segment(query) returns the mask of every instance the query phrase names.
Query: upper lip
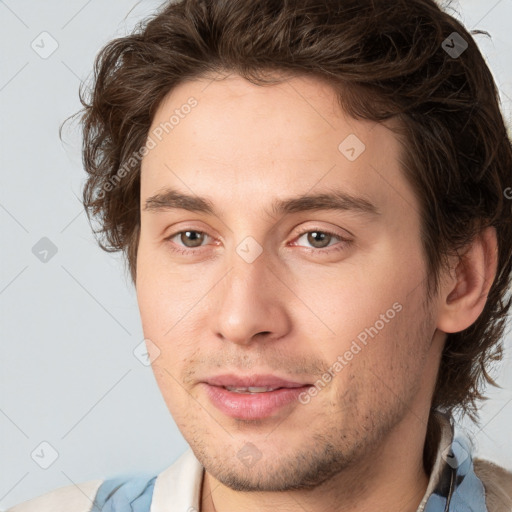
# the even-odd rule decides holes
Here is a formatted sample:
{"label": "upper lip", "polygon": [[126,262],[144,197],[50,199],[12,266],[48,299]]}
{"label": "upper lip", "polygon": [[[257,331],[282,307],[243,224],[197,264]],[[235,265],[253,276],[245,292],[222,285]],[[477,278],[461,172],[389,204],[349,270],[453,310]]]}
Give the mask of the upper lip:
{"label": "upper lip", "polygon": [[211,385],[225,387],[269,387],[276,388],[280,387],[293,388],[301,387],[310,384],[283,379],[273,375],[261,375],[239,376],[231,374],[224,374],[206,379],[205,382]]}

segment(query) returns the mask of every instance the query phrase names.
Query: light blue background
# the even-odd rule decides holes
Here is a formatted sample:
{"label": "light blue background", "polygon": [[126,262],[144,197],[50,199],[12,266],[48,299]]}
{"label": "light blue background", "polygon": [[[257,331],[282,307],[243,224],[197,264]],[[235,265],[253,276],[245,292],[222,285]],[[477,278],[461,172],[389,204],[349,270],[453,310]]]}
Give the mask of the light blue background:
{"label": "light blue background", "polygon": [[[134,289],[124,271],[121,256],[104,253],[97,246],[79,200],[85,175],[81,165],[79,132],[66,129],[64,145],[58,138],[58,128],[65,118],[79,110],[78,89],[81,80],[88,78],[96,54],[106,42],[131,30],[135,24],[161,4],[156,1],[118,0],[114,2],[48,0],[0,0],[0,33],[2,53],[0,71],[0,165],[3,180],[0,192],[0,224],[2,229],[0,291],[2,341],[0,359],[0,462],[0,508],[4,508],[59,487],[128,471],[160,471],[172,463],[187,446],[167,410],[149,367],[142,365],[132,352],[143,339]],[[504,114],[510,122],[512,97],[512,0],[492,1],[468,0],[453,4],[466,26],[490,31],[492,40],[477,35],[477,39],[500,87]],[[490,390],[491,400],[482,408],[482,431],[465,421],[462,427],[474,434],[478,454],[512,469],[512,444],[510,440],[512,417],[512,340],[508,334],[506,360],[496,375],[503,390]],[[58,459],[47,469],[40,468],[30,455],[44,440],[58,451]],[[59,44],[55,52],[44,60],[30,46],[44,30]],[[45,264],[38,260],[31,249],[42,237],[49,237],[59,252]],[[46,36],[45,49],[50,48],[51,40]]]}

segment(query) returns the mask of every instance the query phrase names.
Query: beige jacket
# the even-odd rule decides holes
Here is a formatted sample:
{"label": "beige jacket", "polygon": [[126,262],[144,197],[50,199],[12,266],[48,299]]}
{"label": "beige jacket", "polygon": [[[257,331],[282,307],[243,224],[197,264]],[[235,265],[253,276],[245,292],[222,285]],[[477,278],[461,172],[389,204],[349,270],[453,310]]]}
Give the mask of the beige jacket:
{"label": "beige jacket", "polygon": [[483,483],[486,493],[486,504],[489,512],[512,512],[512,473],[488,461],[478,459],[474,459],[474,470],[476,475]]}

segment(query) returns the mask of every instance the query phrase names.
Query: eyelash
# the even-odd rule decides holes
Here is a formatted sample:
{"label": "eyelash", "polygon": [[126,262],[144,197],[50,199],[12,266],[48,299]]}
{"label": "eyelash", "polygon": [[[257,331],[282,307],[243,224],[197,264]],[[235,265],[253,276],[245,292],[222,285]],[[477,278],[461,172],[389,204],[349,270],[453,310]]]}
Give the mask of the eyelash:
{"label": "eyelash", "polygon": [[[315,228],[308,228],[299,233],[296,237],[297,240],[305,234],[315,232],[319,232],[339,239],[340,243],[333,246],[335,248],[330,248],[332,246],[327,246],[326,248],[314,248],[302,247],[311,253],[316,253],[320,252],[324,254],[335,252],[346,249],[353,241],[342,237],[336,233],[328,230]],[[211,236],[202,231],[191,229],[186,229],[176,232],[165,238],[165,241],[170,242],[172,251],[185,255],[196,252],[204,246],[199,246],[196,248],[186,248],[177,245],[171,241],[176,236],[189,231],[191,232],[204,234],[207,236]]]}

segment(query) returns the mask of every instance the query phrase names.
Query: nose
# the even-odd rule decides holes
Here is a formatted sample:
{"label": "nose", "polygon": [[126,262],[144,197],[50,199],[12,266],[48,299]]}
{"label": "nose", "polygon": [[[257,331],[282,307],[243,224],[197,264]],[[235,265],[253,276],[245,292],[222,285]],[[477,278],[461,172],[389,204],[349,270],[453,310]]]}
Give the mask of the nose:
{"label": "nose", "polygon": [[278,339],[284,336],[291,328],[291,320],[287,305],[290,301],[289,290],[277,276],[278,271],[263,251],[255,260],[249,263],[235,253],[231,260],[227,273],[218,285],[218,289],[212,298],[214,301],[212,318],[213,326],[216,336],[224,340],[241,345],[248,345],[257,339],[261,341]]}

